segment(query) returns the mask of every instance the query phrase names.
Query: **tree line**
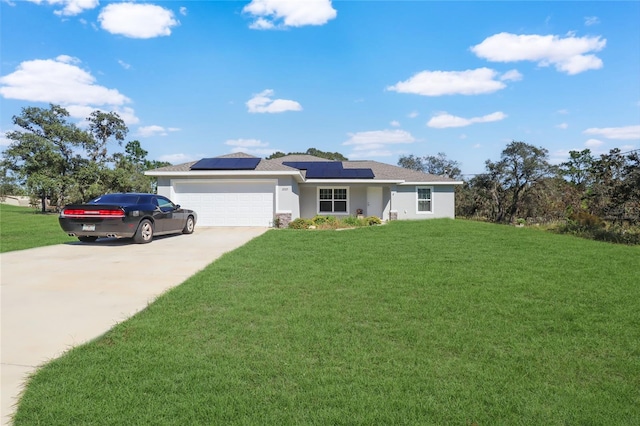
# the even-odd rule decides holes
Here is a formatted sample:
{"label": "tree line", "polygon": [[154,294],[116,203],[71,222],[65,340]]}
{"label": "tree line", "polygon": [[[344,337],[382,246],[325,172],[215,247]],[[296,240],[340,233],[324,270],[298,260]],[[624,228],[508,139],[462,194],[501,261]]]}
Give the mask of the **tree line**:
{"label": "tree line", "polygon": [[[463,181],[463,185],[456,190],[456,216],[479,219],[500,223],[510,223],[518,221],[541,222],[561,221],[566,219],[588,223],[605,221],[617,225],[629,224],[640,225],[640,150],[622,152],[618,149],[612,149],[607,154],[595,155],[588,149],[580,151],[570,151],[568,161],[556,165],[550,164],[548,150],[519,141],[513,141],[503,150],[498,161],[485,160],[485,172]],[[416,157],[412,155],[401,157],[398,163],[400,166],[461,180],[460,164],[447,158],[445,154],[440,153],[436,156]]]}
{"label": "tree line", "polygon": [[144,175],[145,170],[170,165],[166,162],[151,161],[146,158],[148,153],[137,140],[126,142],[123,152],[111,152],[112,145],[122,146],[128,132],[127,126],[116,112],[93,111],[86,120],[88,124],[85,129],[69,121],[70,112],[58,105],[50,104],[49,108],[25,107],[20,114],[11,118],[16,130],[7,132],[6,137],[13,142],[4,150],[0,166],[0,195],[25,193],[39,201],[42,211],[46,210],[47,204],[60,207],[73,202],[84,202],[108,192],[150,192],[154,191],[155,179]]}

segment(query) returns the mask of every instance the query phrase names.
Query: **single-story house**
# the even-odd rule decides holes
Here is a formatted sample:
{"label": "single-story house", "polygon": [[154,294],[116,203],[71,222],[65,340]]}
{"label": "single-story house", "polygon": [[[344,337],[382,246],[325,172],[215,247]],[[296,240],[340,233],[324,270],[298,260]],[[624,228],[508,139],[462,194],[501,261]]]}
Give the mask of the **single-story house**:
{"label": "single-story house", "polygon": [[454,218],[455,210],[454,187],[463,183],[450,178],[428,174],[374,161],[333,161],[309,155],[291,155],[268,160],[241,153],[236,153],[147,171],[145,175],[157,177],[157,192],[186,208],[195,210],[198,215],[198,224],[202,226],[273,226],[276,218],[282,227],[297,218],[311,218],[317,215],[348,216],[376,216],[384,220],[395,220],[441,218]]}

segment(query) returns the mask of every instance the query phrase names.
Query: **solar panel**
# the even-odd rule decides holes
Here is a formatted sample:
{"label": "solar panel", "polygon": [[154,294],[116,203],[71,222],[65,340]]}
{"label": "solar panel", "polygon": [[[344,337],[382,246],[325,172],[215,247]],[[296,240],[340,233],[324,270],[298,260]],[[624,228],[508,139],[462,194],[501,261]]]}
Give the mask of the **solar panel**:
{"label": "solar panel", "polygon": [[200,160],[191,166],[191,170],[254,170],[262,159],[259,158],[205,158]]}
{"label": "solar panel", "polygon": [[306,177],[310,179],[373,179],[375,176],[372,170],[363,168],[359,169],[344,169],[341,162],[336,162],[328,161],[326,162],[283,162],[284,165],[302,170],[306,170]]}

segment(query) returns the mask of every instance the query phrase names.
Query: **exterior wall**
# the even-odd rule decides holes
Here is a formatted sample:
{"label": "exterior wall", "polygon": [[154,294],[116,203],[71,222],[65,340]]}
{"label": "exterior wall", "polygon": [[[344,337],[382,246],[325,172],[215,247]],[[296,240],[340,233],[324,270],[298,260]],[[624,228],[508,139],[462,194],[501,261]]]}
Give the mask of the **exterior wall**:
{"label": "exterior wall", "polygon": [[381,219],[387,221],[385,220],[389,220],[398,219],[396,218],[391,219],[391,198],[392,192],[390,187],[384,187],[383,190],[383,216]]}
{"label": "exterior wall", "polygon": [[157,191],[158,195],[161,195],[171,199],[172,197],[171,183],[171,179],[168,177],[158,177],[157,182]]}
{"label": "exterior wall", "polygon": [[[337,183],[333,185],[329,184],[300,185],[300,192],[299,200],[300,208],[300,215],[297,217],[308,218],[312,218],[318,214],[318,188],[323,187],[348,187],[348,212],[343,214],[335,213],[329,214],[333,216],[356,216],[358,208],[365,212],[367,211],[367,190],[368,184],[362,184],[346,185]],[[383,187],[382,204],[381,209],[384,216],[380,219],[387,220],[391,205],[391,192],[389,187]]]}
{"label": "exterior wall", "polygon": [[453,185],[443,185],[431,186],[427,184],[418,186],[432,188],[432,211],[427,213],[417,212],[417,193],[415,185],[398,185],[392,189],[392,199],[391,212],[397,212],[397,220],[418,219],[443,218],[455,218],[455,194]]}
{"label": "exterior wall", "polygon": [[292,177],[288,176],[279,178],[278,181],[275,192],[276,196],[275,212],[277,218],[279,213],[284,215],[289,214],[291,219],[295,219],[300,217],[300,208],[299,185]]}

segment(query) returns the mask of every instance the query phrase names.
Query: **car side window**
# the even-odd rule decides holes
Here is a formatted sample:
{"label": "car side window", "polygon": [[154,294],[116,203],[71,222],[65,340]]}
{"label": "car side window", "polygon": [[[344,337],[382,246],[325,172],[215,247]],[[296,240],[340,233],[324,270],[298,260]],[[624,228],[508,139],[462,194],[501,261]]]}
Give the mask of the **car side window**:
{"label": "car side window", "polygon": [[157,202],[161,210],[165,211],[170,210],[174,210],[175,206],[169,199],[162,197],[157,197]]}

